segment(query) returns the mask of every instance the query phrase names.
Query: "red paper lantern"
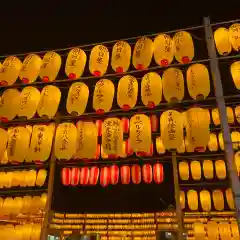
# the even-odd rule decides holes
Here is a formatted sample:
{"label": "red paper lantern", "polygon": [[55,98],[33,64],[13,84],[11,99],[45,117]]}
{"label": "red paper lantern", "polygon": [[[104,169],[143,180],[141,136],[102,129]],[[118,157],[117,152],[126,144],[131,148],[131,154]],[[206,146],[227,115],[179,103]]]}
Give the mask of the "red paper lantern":
{"label": "red paper lantern", "polygon": [[153,142],[150,147],[150,148],[149,152],[137,152],[136,155],[139,156],[143,157],[152,156],[153,154]]}
{"label": "red paper lantern", "polygon": [[133,154],[133,150],[130,145],[130,141],[128,138],[126,141],[126,154],[129,156]]}
{"label": "red paper lantern", "polygon": [[121,171],[120,169],[121,176],[121,180],[122,184],[129,184],[130,182],[130,167],[126,165],[125,166],[121,166]]}
{"label": "red paper lantern", "polygon": [[112,165],[110,168],[110,184],[115,185],[118,183],[119,179],[119,167],[116,165]]}
{"label": "red paper lantern", "polygon": [[153,169],[154,179],[155,183],[159,184],[163,182],[164,177],[164,173],[162,164],[158,163],[156,163],[155,165],[154,163]]}
{"label": "red paper lantern", "polygon": [[98,144],[96,154],[95,160],[96,158],[96,160],[99,159],[100,155],[101,148],[100,144]]}
{"label": "red paper lantern", "polygon": [[103,121],[101,120],[96,120],[96,124],[98,131],[98,136],[102,136],[102,129]]}
{"label": "red paper lantern", "polygon": [[124,117],[124,118],[121,119],[123,127],[123,131],[124,133],[128,133],[129,131],[129,119]]}
{"label": "red paper lantern", "polygon": [[158,121],[159,121],[157,116],[155,115],[151,115],[150,118],[151,124],[151,128],[152,132],[157,132],[158,126]]}
{"label": "red paper lantern", "polygon": [[110,171],[109,167],[103,167],[102,169],[101,167],[100,179],[100,183],[103,187],[107,187],[109,185],[110,179]]}
{"label": "red paper lantern", "polygon": [[149,164],[144,164],[142,168],[143,177],[143,181],[148,184],[150,184],[152,182],[153,176],[152,166]]}
{"label": "red paper lantern", "polygon": [[80,169],[78,168],[72,168],[71,173],[71,185],[74,186],[78,185],[79,184],[80,176]]}
{"label": "red paper lantern", "polygon": [[99,175],[99,168],[97,167],[93,167],[90,169],[89,184],[92,185],[96,185],[98,181]]}
{"label": "red paper lantern", "polygon": [[80,184],[83,185],[87,185],[89,180],[89,168],[87,167],[83,167],[82,169],[81,167],[80,176]]}
{"label": "red paper lantern", "polygon": [[62,171],[62,184],[66,186],[70,185],[71,183],[71,169],[67,168],[63,168]]}
{"label": "red paper lantern", "polygon": [[132,182],[135,184],[139,184],[141,181],[141,167],[138,165],[133,165],[131,168],[131,172]]}

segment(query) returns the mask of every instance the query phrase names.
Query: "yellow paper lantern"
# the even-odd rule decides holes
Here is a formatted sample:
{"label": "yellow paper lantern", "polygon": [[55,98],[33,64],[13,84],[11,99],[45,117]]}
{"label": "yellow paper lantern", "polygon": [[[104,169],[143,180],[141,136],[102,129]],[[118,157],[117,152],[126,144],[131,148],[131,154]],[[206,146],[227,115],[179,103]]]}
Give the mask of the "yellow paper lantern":
{"label": "yellow paper lantern", "polygon": [[223,135],[221,131],[218,135],[218,142],[221,150],[224,151],[224,146]]}
{"label": "yellow paper lantern", "polygon": [[188,162],[182,161],[179,163],[179,173],[181,180],[189,180],[189,167]]}
{"label": "yellow paper lantern", "polygon": [[165,34],[159,34],[154,40],[154,57],[156,64],[160,65],[161,66],[165,66],[169,65],[173,61],[175,50],[173,41],[169,35]]}
{"label": "yellow paper lantern", "polygon": [[203,169],[204,177],[207,179],[213,179],[213,162],[210,160],[204,160],[203,163]]}
{"label": "yellow paper lantern", "polygon": [[194,64],[190,66],[187,71],[187,84],[189,95],[194,99],[204,99],[209,96],[210,90],[210,82],[209,73],[207,67],[202,64]]}
{"label": "yellow paper lantern", "polygon": [[46,117],[50,119],[54,117],[57,112],[61,97],[61,92],[58,87],[50,85],[46,86],[42,89],[40,97],[40,101],[37,108],[37,112],[40,117]]}
{"label": "yellow paper lantern", "polygon": [[214,33],[214,38],[217,50],[220,55],[227,55],[232,51],[232,47],[229,36],[229,30],[223,27],[219,27]]}
{"label": "yellow paper lantern", "polygon": [[8,132],[5,130],[1,128],[0,129],[0,158],[2,159],[6,150],[8,141]]}
{"label": "yellow paper lantern", "polygon": [[200,200],[203,211],[209,212],[210,210],[211,212],[211,197],[209,191],[205,190],[202,190],[200,193]]}
{"label": "yellow paper lantern", "polygon": [[22,213],[27,214],[30,212],[30,209],[32,201],[32,197],[30,196],[24,196],[23,199]]}
{"label": "yellow paper lantern", "polygon": [[41,125],[41,124],[33,126],[33,130],[30,145],[26,159],[27,162],[35,161],[39,161],[43,162],[47,160],[49,157],[51,152],[53,136],[55,131],[55,125],[56,124],[52,123],[48,125]]}
{"label": "yellow paper lantern", "polygon": [[100,113],[109,112],[112,107],[113,100],[115,91],[114,85],[111,80],[106,79],[102,79],[98,81],[95,86],[93,98],[93,109],[95,109],[97,113],[102,114]]}
{"label": "yellow paper lantern", "polygon": [[101,144],[101,158],[104,159],[108,159],[108,155],[104,152],[103,146]]}
{"label": "yellow paper lantern", "polygon": [[190,168],[191,166],[191,172],[193,180],[200,180],[201,178],[201,166],[199,161],[191,161]]}
{"label": "yellow paper lantern", "polygon": [[208,221],[207,224],[207,232],[208,238],[209,240],[211,239],[215,240],[219,239],[218,226],[217,222],[213,221]]}
{"label": "yellow paper lantern", "polygon": [[235,51],[239,51],[240,49],[240,25],[239,23],[236,23],[232,24],[229,28],[229,39],[231,43],[233,48]]}
{"label": "yellow paper lantern", "polygon": [[219,232],[220,238],[221,239],[231,239],[231,231],[230,224],[227,222],[220,222],[218,225]]}
{"label": "yellow paper lantern", "polygon": [[82,75],[84,71],[86,63],[87,58],[86,54],[82,49],[78,48],[72,48],[68,54],[65,67],[65,72],[66,74],[71,80],[80,78]]}
{"label": "yellow paper lantern", "polygon": [[20,71],[22,67],[22,63],[17,57],[13,56],[8,56],[4,61],[0,69],[0,85],[13,85],[16,81],[19,75]]}
{"label": "yellow paper lantern", "polygon": [[216,151],[218,151],[218,144],[217,135],[213,133],[212,134],[211,132],[210,137],[208,144],[208,148],[211,152]]}
{"label": "yellow paper lantern", "polygon": [[68,113],[74,116],[78,116],[83,114],[85,111],[88,101],[89,94],[89,90],[87,85],[81,82],[77,82],[72,84],[69,90],[67,99],[66,108]]}
{"label": "yellow paper lantern", "polygon": [[196,222],[193,224],[194,238],[196,240],[200,240],[205,239],[206,232],[205,231],[204,224],[200,222]]}
{"label": "yellow paper lantern", "polygon": [[[220,126],[220,114],[217,108],[216,108],[212,110],[212,117],[214,125],[218,126],[219,124]],[[230,107],[228,107],[226,108],[227,112],[227,119],[229,124],[233,124],[234,122],[234,116],[233,109]]]}
{"label": "yellow paper lantern", "polygon": [[163,112],[160,118],[160,125],[161,137],[164,147],[168,150],[175,149],[179,148],[182,144],[183,140],[183,123],[181,113],[178,112],[174,110],[169,110],[164,112]]}
{"label": "yellow paper lantern", "polygon": [[194,149],[194,144],[193,146],[192,142],[188,141],[187,137],[185,137],[184,143],[185,141],[186,151],[189,153],[193,153],[195,148]]}
{"label": "yellow paper lantern", "polygon": [[4,172],[0,172],[0,187],[1,189],[5,187],[7,179],[6,173]]}
{"label": "yellow paper lantern", "polygon": [[180,201],[181,209],[184,209],[185,207],[185,195],[184,191],[180,191]]}
{"label": "yellow paper lantern", "polygon": [[123,136],[123,132],[122,123],[120,119],[116,118],[106,118],[103,123],[102,142],[103,151],[108,155],[118,155],[122,152]]}
{"label": "yellow paper lantern", "polygon": [[236,88],[239,90],[240,90],[240,61],[235,61],[237,62],[232,63],[230,67],[230,69],[233,80],[234,83]]}
{"label": "yellow paper lantern", "polygon": [[12,186],[12,176],[13,176],[12,172],[6,172],[5,176],[6,178],[5,184],[5,188],[11,188]]}
{"label": "yellow paper lantern", "polygon": [[239,238],[239,233],[237,221],[233,221],[229,224],[231,225],[231,230],[233,238],[233,240],[238,240]]}
{"label": "yellow paper lantern", "polygon": [[232,189],[231,188],[227,188],[229,189],[226,189],[225,193],[228,205],[230,209],[234,209],[235,207],[235,205],[233,197]]}
{"label": "yellow paper lantern", "polygon": [[49,52],[48,52],[44,55],[42,60],[42,64],[39,75],[43,82],[51,82],[55,81],[60,69],[62,61],[61,57],[58,53],[51,51]]}
{"label": "yellow paper lantern", "polygon": [[114,44],[112,51],[111,64],[112,68],[115,72],[120,73],[128,71],[130,65],[131,55],[131,46],[125,41],[120,40]]}
{"label": "yellow paper lantern", "polygon": [[102,45],[98,45],[92,48],[90,55],[89,66],[90,73],[95,76],[103,76],[106,72],[108,67],[109,59],[109,53],[108,48]]}
{"label": "yellow paper lantern", "polygon": [[178,62],[183,64],[191,62],[194,57],[194,45],[193,40],[191,36],[188,32],[184,31],[180,31],[174,34],[176,35],[173,36],[173,40],[175,48],[175,57]]}
{"label": "yellow paper lantern", "polygon": [[143,78],[142,77],[141,88],[141,98],[144,105],[150,108],[152,108],[159,104],[161,102],[162,98],[162,81],[160,75],[154,72],[150,72],[146,74],[145,74]]}
{"label": "yellow paper lantern", "polygon": [[240,105],[236,107],[235,108],[235,116],[238,123],[240,123]]}
{"label": "yellow paper lantern", "polygon": [[41,202],[39,203],[41,203],[40,207],[41,205],[40,210],[44,211],[45,209],[45,208],[47,201],[47,194],[43,193],[41,196]]}
{"label": "yellow paper lantern", "polygon": [[217,211],[220,211],[224,210],[224,198],[223,194],[221,190],[214,190],[212,194],[214,206]]}
{"label": "yellow paper lantern", "polygon": [[236,169],[239,177],[240,175],[240,151],[239,151],[235,153],[235,161]]}
{"label": "yellow paper lantern", "polygon": [[177,152],[180,153],[184,153],[185,151],[185,143],[183,139],[182,144],[181,146],[177,148]]}
{"label": "yellow paper lantern", "polygon": [[27,187],[27,177],[28,171],[24,170],[25,171],[20,171],[19,176],[19,183],[20,187]]}
{"label": "yellow paper lantern", "polygon": [[33,118],[35,114],[37,109],[38,104],[40,100],[40,93],[38,89],[30,86],[29,87],[25,87],[22,91],[20,95],[20,107],[17,115],[19,116],[17,117],[27,117],[27,119]]}
{"label": "yellow paper lantern", "polygon": [[16,89],[8,89],[3,92],[3,93],[0,100],[0,119],[1,121],[6,122],[15,118],[19,110],[20,106],[20,92]]}
{"label": "yellow paper lantern", "polygon": [[215,163],[216,174],[218,179],[223,180],[225,179],[227,174],[226,171],[226,165],[224,161],[222,160],[217,160]]}
{"label": "yellow paper lantern", "polygon": [[63,123],[59,124],[56,131],[56,135],[54,147],[55,154],[58,159],[64,159],[68,160],[73,157],[73,156],[76,152],[77,142],[77,129],[74,124],[66,122],[67,123]]}
{"label": "yellow paper lantern", "polygon": [[148,153],[150,149],[152,141],[151,132],[151,125],[149,117],[143,114],[137,114],[133,116],[132,116],[130,120],[130,145],[132,148],[134,152],[144,152]]}
{"label": "yellow paper lantern", "polygon": [[29,170],[27,173],[26,178],[27,182],[27,186],[30,187],[34,187],[36,182],[37,174],[36,170]]}
{"label": "yellow paper lantern", "polygon": [[24,59],[22,67],[19,74],[19,77],[23,83],[31,83],[35,82],[39,74],[42,64],[42,60],[38,55],[34,54],[30,54]]}
{"label": "yellow paper lantern", "polygon": [[239,148],[240,144],[239,146],[240,140],[240,133],[236,131],[233,131],[231,134],[232,145],[234,150],[240,149]]}
{"label": "yellow paper lantern", "polygon": [[182,73],[180,69],[174,68],[167,68],[169,69],[165,70],[162,77],[163,91],[164,98],[165,98],[167,102],[178,101],[182,101],[184,97],[184,78]]}
{"label": "yellow paper lantern", "polygon": [[11,213],[11,211],[14,206],[14,202],[13,198],[9,197],[8,197],[4,199],[2,211],[3,215],[10,215]]}
{"label": "yellow paper lantern", "polygon": [[159,137],[157,137],[156,140],[156,150],[158,154],[164,154],[165,152],[165,148],[163,144],[162,139]]}
{"label": "yellow paper lantern", "polygon": [[39,240],[40,239],[41,231],[41,225],[39,224],[33,224],[32,228],[31,239],[32,240]]}
{"label": "yellow paper lantern", "polygon": [[47,177],[47,170],[43,169],[40,169],[37,174],[36,181],[36,186],[39,186],[40,187],[44,185]]}
{"label": "yellow paper lantern", "polygon": [[196,190],[189,190],[187,193],[187,197],[189,209],[193,211],[196,211],[198,208],[198,194]]}
{"label": "yellow paper lantern", "polygon": [[26,156],[27,156],[28,149],[31,135],[31,133],[26,127],[22,127],[20,126],[14,128],[9,135],[7,151],[9,161],[12,162],[22,162],[24,161]]}
{"label": "yellow paper lantern", "polygon": [[4,152],[3,156],[0,158],[0,164],[6,164],[10,161],[8,159],[7,148]]}
{"label": "yellow paper lantern", "polygon": [[201,149],[206,147],[209,141],[210,137],[210,131],[209,127],[210,123],[205,110],[201,108],[195,107],[197,108],[192,108],[187,110],[186,115],[186,120],[187,120],[186,124],[187,138],[189,142],[191,142],[195,149],[196,148],[201,148]]}
{"label": "yellow paper lantern", "polygon": [[122,151],[119,155],[120,158],[126,158],[127,157],[126,148],[126,141],[123,141],[122,147]]}
{"label": "yellow paper lantern", "polygon": [[14,214],[17,215],[21,213],[23,205],[23,199],[20,197],[15,197],[14,200]]}
{"label": "yellow paper lantern", "polygon": [[78,130],[77,137],[77,146],[76,157],[82,159],[91,159],[95,158],[98,146],[98,132],[97,127],[95,123],[91,122],[78,121],[77,126],[77,132]]}
{"label": "yellow paper lantern", "polygon": [[151,39],[146,37],[141,37],[136,43],[134,49],[132,58],[132,62],[134,67],[139,70],[143,69],[148,68],[151,62],[154,49],[153,43]]}

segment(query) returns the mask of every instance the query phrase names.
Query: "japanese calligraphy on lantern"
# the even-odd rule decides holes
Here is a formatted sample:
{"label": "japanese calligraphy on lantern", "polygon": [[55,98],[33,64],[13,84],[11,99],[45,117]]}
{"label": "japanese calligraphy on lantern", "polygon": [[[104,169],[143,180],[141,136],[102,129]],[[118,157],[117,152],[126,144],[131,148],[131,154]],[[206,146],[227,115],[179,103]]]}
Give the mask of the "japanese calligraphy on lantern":
{"label": "japanese calligraphy on lantern", "polygon": [[134,152],[149,152],[150,150],[151,145],[152,141],[151,136],[151,125],[149,117],[143,114],[137,114],[132,117],[130,121],[130,144]]}
{"label": "japanese calligraphy on lantern", "polygon": [[104,121],[103,125],[102,142],[103,150],[106,154],[110,155],[111,154],[117,155],[121,154],[122,150],[123,138],[123,131],[122,127],[121,120],[117,118],[109,118],[105,120]]}

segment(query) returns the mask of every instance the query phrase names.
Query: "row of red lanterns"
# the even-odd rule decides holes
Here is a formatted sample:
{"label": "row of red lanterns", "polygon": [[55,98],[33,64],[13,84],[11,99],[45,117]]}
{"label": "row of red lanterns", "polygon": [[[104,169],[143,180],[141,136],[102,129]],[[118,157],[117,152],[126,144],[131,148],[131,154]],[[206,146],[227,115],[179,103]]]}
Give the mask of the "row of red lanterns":
{"label": "row of red lanterns", "polygon": [[139,184],[143,180],[144,183],[149,184],[153,182],[153,181],[158,184],[162,183],[164,178],[164,173],[162,164],[158,163],[152,165],[148,164],[144,164],[142,167],[136,164],[131,166],[125,165],[119,167],[116,165],[109,166],[105,166],[100,168],[94,166],[90,168],[89,167],[75,168],[63,168],[61,174],[62,184],[66,186],[75,186],[80,185],[84,186],[95,185],[99,182],[97,181],[100,180],[100,185],[104,187],[110,185],[114,185],[118,184],[120,178],[122,184],[130,184],[131,181],[134,184]]}

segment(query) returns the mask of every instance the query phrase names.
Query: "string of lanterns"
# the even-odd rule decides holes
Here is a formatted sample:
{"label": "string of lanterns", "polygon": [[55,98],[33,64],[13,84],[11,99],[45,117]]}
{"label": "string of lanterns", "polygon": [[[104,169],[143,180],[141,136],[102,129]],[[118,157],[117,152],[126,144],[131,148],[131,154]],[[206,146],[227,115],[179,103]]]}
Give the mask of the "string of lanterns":
{"label": "string of lanterns", "polygon": [[114,185],[118,184],[118,183],[121,178],[121,184],[130,184],[130,182],[134,184],[138,184],[142,181],[147,184],[154,182],[158,184],[162,183],[164,179],[164,173],[162,164],[156,162],[153,166],[149,164],[145,164],[141,167],[136,164],[131,166],[127,165],[124,165],[120,167],[116,165],[102,167],[100,170],[98,167],[94,166],[90,168],[86,167],[81,168],[63,168],[61,174],[62,184],[66,186],[75,186],[79,185],[86,186],[96,185],[99,180],[102,187],[106,187],[109,185]]}

